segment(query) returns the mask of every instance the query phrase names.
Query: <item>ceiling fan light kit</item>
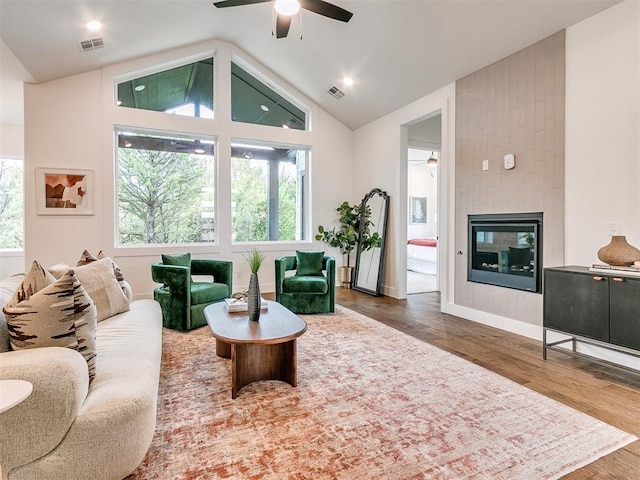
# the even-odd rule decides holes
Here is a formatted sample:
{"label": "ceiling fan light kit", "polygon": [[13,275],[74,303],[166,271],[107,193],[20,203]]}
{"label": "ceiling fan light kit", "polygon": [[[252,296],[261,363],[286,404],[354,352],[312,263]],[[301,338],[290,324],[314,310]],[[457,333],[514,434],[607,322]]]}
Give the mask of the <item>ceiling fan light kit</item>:
{"label": "ceiling fan light kit", "polygon": [[300,3],[296,0],[275,0],[274,4],[274,8],[276,12],[280,15],[290,16],[294,15],[299,12],[300,8]]}
{"label": "ceiling fan light kit", "polygon": [[220,8],[243,6],[261,3],[273,2],[276,15],[276,38],[283,38],[287,36],[291,23],[291,17],[300,11],[301,8],[326,17],[347,23],[352,18],[353,13],[323,0],[222,0],[213,3],[215,7]]}

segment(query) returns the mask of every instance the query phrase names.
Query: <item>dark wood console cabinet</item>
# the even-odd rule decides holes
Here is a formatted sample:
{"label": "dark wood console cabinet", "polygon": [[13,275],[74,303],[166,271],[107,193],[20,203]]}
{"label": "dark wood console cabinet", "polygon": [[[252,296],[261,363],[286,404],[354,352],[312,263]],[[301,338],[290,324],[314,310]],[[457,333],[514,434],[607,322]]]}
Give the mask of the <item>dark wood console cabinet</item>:
{"label": "dark wood console cabinet", "polygon": [[[543,343],[543,356],[546,360],[547,349],[551,349],[577,354],[576,347],[577,342],[590,344],[640,357],[640,277],[625,275],[615,271],[595,272],[586,267],[568,266],[564,267],[546,268],[544,272]],[[570,338],[549,343],[547,339],[548,330],[560,333]],[[572,342],[572,350],[556,348],[560,345]]]}

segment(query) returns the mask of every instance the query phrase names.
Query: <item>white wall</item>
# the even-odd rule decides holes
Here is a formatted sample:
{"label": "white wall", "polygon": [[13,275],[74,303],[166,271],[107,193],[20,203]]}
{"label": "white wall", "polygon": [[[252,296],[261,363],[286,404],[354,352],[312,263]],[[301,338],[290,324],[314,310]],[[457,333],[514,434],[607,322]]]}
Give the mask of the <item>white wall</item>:
{"label": "white wall", "polygon": [[[622,231],[632,244],[640,246],[640,87],[640,3],[628,0],[566,30],[565,195],[565,264],[587,265],[597,260],[596,251],[609,241],[609,222],[620,223]],[[397,161],[402,156],[403,132],[399,127],[438,105],[453,105],[454,99],[438,92],[365,126],[355,132],[354,145],[354,171],[359,172],[354,179],[354,191],[364,190],[376,182],[390,193],[392,207],[390,221],[392,247],[387,257],[385,275],[383,281],[385,294],[402,297],[402,278],[398,274],[405,266],[398,254],[404,241],[400,224],[406,220],[406,202],[393,202],[402,191],[402,164]],[[448,205],[441,206],[440,217],[450,223],[441,234],[446,234],[448,251],[443,258],[449,263],[441,268],[449,275],[447,296],[442,298],[442,310],[536,338],[541,338],[541,327],[456,305],[452,286],[453,272],[451,259],[455,252],[452,242],[451,217],[442,217],[442,210],[452,215],[454,202],[452,196],[453,174],[444,168],[441,183]],[[453,161],[453,129],[443,112],[443,149],[448,148],[442,166]],[[452,84],[449,89],[454,92],[456,87]]]}
{"label": "white wall", "polygon": [[375,187],[385,190],[390,196],[390,205],[387,243],[382,284],[382,293],[397,298],[406,298],[406,252],[408,207],[407,202],[407,176],[408,126],[432,116],[436,112],[442,113],[442,149],[439,168],[441,196],[438,217],[440,223],[439,232],[443,248],[439,248],[439,265],[441,277],[442,304],[449,302],[448,292],[454,291],[447,284],[447,273],[451,267],[451,242],[453,238],[449,217],[452,211],[454,194],[453,181],[454,143],[455,85],[451,84],[425,97],[362,127],[354,132],[353,179],[353,190],[356,200]]}
{"label": "white wall", "polygon": [[[234,261],[234,291],[247,287],[249,271],[241,255],[249,247],[231,244],[229,230],[231,224],[228,204],[230,196],[230,145],[232,137],[262,140],[310,146],[312,154],[310,196],[312,204],[310,238],[319,223],[330,224],[335,220],[335,209],[345,196],[351,197],[351,130],[320,109],[281,79],[279,83],[295,94],[312,109],[313,132],[305,132],[231,123],[229,94],[230,82],[224,74],[229,71],[228,59],[238,54],[255,65],[260,65],[233,46],[224,42],[212,41],[166,52],[102,69],[38,85],[29,85],[25,91],[25,165],[28,173],[41,166],[92,169],[95,175],[95,190],[94,215],[82,217],[36,216],[35,179],[30,173],[26,180],[26,258],[28,262],[36,259],[46,266],[59,262],[74,264],[85,248],[93,252],[103,249],[116,260],[132,285],[137,297],[149,297],[155,285],[151,280],[150,264],[160,260],[160,253],[191,251],[195,257],[230,259]],[[131,126],[143,126],[169,130],[179,128],[217,136],[219,144],[218,157],[218,223],[219,241],[215,246],[172,247],[114,248],[114,190],[113,124]],[[119,75],[203,53],[216,53],[216,68],[220,77],[216,92],[217,118],[213,120],[167,115],[161,113],[113,107],[113,77]],[[262,292],[273,291],[274,272],[273,258],[283,254],[295,253],[295,249],[324,249],[336,255],[339,265],[342,259],[324,244],[308,242],[302,243],[284,243],[259,246],[270,255],[260,272]],[[278,81],[277,75],[263,68],[263,72]]]}
{"label": "white wall", "polygon": [[566,91],[565,216],[565,264],[588,265],[598,261],[597,250],[609,242],[609,223],[619,223],[623,234],[632,245],[640,246],[640,2],[627,0],[566,30]]}
{"label": "white wall", "polygon": [[[565,265],[590,265],[601,261],[597,258],[597,250],[610,242],[610,224],[620,224],[618,234],[625,235],[630,244],[640,247],[640,139],[640,2],[627,0],[566,30],[566,139],[565,162]],[[579,351],[639,369],[640,365],[638,359],[590,346],[578,346]]]}

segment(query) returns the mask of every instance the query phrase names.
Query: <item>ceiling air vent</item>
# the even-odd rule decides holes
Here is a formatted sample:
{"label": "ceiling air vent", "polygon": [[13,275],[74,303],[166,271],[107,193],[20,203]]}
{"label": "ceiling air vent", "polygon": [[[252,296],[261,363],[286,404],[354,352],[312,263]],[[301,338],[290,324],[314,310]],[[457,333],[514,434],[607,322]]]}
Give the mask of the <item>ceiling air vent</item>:
{"label": "ceiling air vent", "polygon": [[345,92],[344,92],[337,87],[335,86],[334,86],[329,89],[328,93],[333,97],[338,100],[339,100],[346,95]]}
{"label": "ceiling air vent", "polygon": [[81,51],[85,52],[105,47],[104,46],[104,40],[100,37],[85,40],[81,40],[79,43]]}

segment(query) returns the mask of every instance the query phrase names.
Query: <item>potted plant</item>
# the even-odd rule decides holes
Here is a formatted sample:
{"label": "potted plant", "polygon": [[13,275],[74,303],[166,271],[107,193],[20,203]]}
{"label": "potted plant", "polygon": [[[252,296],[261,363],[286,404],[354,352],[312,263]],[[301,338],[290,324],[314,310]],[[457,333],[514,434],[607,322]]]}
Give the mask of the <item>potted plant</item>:
{"label": "potted plant", "polygon": [[247,294],[247,305],[249,318],[254,321],[258,321],[260,316],[261,302],[261,297],[258,276],[258,272],[262,263],[266,258],[267,255],[254,248],[243,256],[249,265],[251,272],[249,286]]}
{"label": "potted plant", "polygon": [[[350,255],[359,242],[362,244],[362,251],[381,245],[381,238],[377,232],[370,234],[370,228],[373,224],[370,219],[371,211],[368,207],[361,216],[361,205],[351,205],[345,201],[335,210],[339,213],[339,226],[327,231],[321,224],[318,228],[318,232],[315,237],[316,240],[325,242],[331,246],[339,249],[342,254],[347,256],[347,264],[341,267],[341,281],[344,287],[350,288],[353,268],[350,264]],[[359,238],[359,230],[361,218],[364,223],[364,229],[362,238]]]}

